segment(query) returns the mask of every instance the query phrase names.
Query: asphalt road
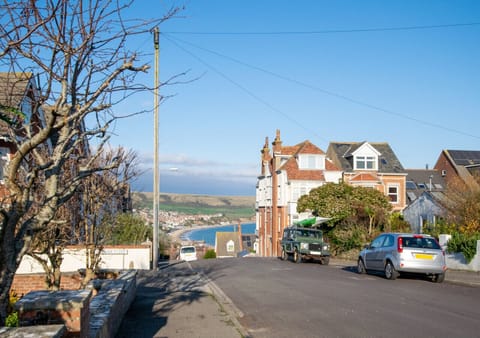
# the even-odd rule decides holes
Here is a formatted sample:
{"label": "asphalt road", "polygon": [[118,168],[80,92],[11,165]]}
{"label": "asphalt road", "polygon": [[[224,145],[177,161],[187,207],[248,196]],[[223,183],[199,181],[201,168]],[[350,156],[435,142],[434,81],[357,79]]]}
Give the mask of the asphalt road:
{"label": "asphalt road", "polygon": [[193,269],[204,274],[223,290],[243,314],[239,321],[254,337],[480,337],[480,288],[456,285],[447,283],[437,284],[426,279],[405,277],[393,281],[387,280],[380,275],[358,275],[352,267],[328,266],[312,263],[304,263],[298,264],[273,258],[234,258],[230,259],[202,260],[190,263]]}

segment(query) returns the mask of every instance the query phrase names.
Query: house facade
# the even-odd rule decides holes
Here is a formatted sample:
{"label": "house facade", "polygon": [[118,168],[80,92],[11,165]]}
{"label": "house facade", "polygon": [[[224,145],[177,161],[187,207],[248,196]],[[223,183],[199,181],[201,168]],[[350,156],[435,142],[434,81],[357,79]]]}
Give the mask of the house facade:
{"label": "house facade", "polygon": [[4,179],[8,163],[17,150],[15,143],[15,139],[21,138],[26,136],[27,130],[32,134],[39,130],[44,123],[42,109],[38,105],[38,97],[40,92],[35,82],[33,74],[29,73],[6,73],[0,72],[0,114],[2,118],[0,120],[0,199],[5,198],[8,194],[4,184]]}
{"label": "house facade", "polygon": [[257,177],[256,196],[256,230],[258,237],[258,253],[262,256],[278,256],[280,252],[280,241],[284,228],[296,221],[306,218],[308,216],[297,213],[297,202],[300,197],[309,193],[312,189],[329,182],[338,183],[342,177],[342,171],[330,161],[322,150],[308,140],[293,146],[283,146],[279,130],[277,130],[275,139],[272,143],[272,150],[269,146],[268,136],[261,151],[261,174]]}
{"label": "house facade", "polygon": [[334,165],[340,168],[343,172],[343,181],[348,184],[355,186],[371,187],[380,191],[386,195],[392,205],[394,211],[402,211],[406,205],[406,174],[403,167],[388,143],[354,142],[331,142],[327,150],[327,157],[331,159]]}
{"label": "house facade", "polygon": [[444,178],[447,184],[454,181],[456,179],[460,179],[468,185],[480,188],[476,178],[478,178],[480,174],[480,151],[460,150],[443,150],[439,156],[434,168],[439,171]]}

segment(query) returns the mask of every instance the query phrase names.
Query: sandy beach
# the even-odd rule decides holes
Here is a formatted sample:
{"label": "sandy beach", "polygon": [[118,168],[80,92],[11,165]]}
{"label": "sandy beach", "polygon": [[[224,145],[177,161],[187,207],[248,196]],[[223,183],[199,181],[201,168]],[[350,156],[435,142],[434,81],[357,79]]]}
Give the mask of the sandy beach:
{"label": "sandy beach", "polygon": [[223,225],[205,225],[189,227],[189,228],[178,229],[168,233],[172,244],[177,243],[181,244],[183,242],[190,242],[188,241],[182,241],[181,236],[185,233],[190,231],[203,229],[210,228],[217,228],[225,226],[225,224]]}

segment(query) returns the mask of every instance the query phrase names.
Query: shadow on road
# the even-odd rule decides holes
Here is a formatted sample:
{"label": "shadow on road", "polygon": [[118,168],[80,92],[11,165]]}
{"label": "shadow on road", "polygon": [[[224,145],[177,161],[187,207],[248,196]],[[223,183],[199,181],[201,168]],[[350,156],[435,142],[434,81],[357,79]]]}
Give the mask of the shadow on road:
{"label": "shadow on road", "polygon": [[138,337],[154,337],[162,327],[166,326],[170,315],[174,310],[198,301],[204,297],[210,296],[201,289],[201,284],[198,278],[185,278],[196,274],[191,271],[169,271],[161,270],[159,271],[139,271],[137,278],[137,290],[136,297],[126,314],[123,320],[116,336],[117,338]]}

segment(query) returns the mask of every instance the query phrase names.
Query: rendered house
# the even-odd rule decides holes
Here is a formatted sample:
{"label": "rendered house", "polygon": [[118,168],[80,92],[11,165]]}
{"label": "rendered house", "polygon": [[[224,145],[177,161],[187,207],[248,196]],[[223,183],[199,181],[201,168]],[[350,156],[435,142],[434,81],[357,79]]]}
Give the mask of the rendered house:
{"label": "rendered house", "polygon": [[327,152],[327,156],[332,160],[335,165],[343,170],[343,179],[345,183],[355,186],[371,187],[383,192],[389,199],[394,211],[400,211],[404,209],[406,205],[406,172],[391,148],[388,143],[374,143],[366,142],[330,142]]}
{"label": "rendered house", "polygon": [[328,182],[338,183],[342,176],[341,170],[328,159],[325,152],[307,140],[294,146],[283,146],[279,130],[277,130],[275,139],[272,144],[273,148],[271,152],[269,145],[268,136],[261,152],[261,175],[257,178],[256,195],[256,230],[258,237],[258,253],[262,256],[278,256],[280,252],[280,242],[284,228],[296,221],[303,219],[307,215],[299,215],[296,210],[298,198],[309,193],[311,189],[318,187]]}
{"label": "rendered house", "polygon": [[406,172],[408,174],[406,184],[407,203],[408,205],[402,212],[405,220],[410,223],[412,231],[416,233],[422,233],[425,225],[428,224],[435,225],[439,219],[444,216],[444,205],[446,197],[444,193],[446,186],[444,178],[438,170],[420,169],[407,169]]}

